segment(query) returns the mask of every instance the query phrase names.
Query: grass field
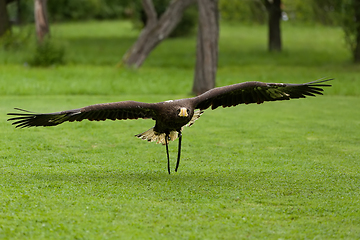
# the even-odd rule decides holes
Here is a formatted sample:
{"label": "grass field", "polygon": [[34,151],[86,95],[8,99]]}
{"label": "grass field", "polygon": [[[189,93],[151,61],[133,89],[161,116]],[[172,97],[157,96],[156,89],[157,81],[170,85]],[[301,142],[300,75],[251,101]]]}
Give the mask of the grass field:
{"label": "grass field", "polygon": [[[167,175],[165,147],[140,140],[132,136],[154,126],[151,120],[68,123],[52,128],[14,129],[7,120],[6,113],[17,107],[39,112],[50,112],[81,107],[96,103],[129,100],[152,102],[188,97],[192,84],[195,55],[195,37],[167,40],[154,51],[140,70],[127,69],[118,65],[123,54],[139,33],[127,22],[89,22],[52,25],[53,38],[65,45],[67,65],[46,68],[29,68],[25,62],[32,45],[9,51],[0,50],[0,145],[0,239],[251,239],[360,239],[360,107],[360,67],[351,63],[340,29],[335,28],[283,25],[284,52],[279,54],[266,53],[266,27],[222,24],[221,31],[217,85],[221,86],[244,81],[257,80],[268,82],[306,82],[325,77],[334,77],[333,86],[325,90],[325,95],[314,98],[206,111],[192,127],[184,130],[182,159],[178,173]],[[177,147],[177,142],[170,144],[171,165],[174,169]]]}

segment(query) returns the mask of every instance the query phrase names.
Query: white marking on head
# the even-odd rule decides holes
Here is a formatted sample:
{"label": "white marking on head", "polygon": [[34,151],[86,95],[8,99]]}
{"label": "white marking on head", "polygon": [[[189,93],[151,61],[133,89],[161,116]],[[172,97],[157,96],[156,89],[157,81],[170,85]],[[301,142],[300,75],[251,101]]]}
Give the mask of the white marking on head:
{"label": "white marking on head", "polygon": [[181,107],[179,110],[179,112],[178,116],[181,117],[188,117],[188,111],[185,107]]}

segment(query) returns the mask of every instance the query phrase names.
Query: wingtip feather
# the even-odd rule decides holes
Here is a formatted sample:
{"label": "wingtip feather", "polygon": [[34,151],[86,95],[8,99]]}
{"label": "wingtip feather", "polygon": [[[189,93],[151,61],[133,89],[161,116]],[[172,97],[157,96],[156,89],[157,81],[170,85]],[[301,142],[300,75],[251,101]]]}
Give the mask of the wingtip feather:
{"label": "wingtip feather", "polygon": [[308,83],[306,84],[308,85],[314,86],[325,87],[330,87],[333,85],[329,84],[319,84],[321,83],[328,82],[336,79],[332,78],[322,78]]}

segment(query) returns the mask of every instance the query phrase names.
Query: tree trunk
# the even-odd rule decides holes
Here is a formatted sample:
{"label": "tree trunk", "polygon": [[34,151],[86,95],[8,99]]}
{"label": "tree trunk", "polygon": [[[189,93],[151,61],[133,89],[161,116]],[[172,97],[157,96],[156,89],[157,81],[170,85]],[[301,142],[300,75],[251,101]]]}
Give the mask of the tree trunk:
{"label": "tree trunk", "polygon": [[152,50],[163,40],[169,36],[169,35],[180,21],[186,8],[195,2],[195,0],[172,0],[167,9],[159,19],[157,19],[157,16],[152,0],[142,0],[142,4],[146,13],[148,18],[147,23],[143,30],[141,32],[139,37],[135,43],[128,51],[123,57],[123,63],[129,66],[136,68],[140,67],[143,63]]}
{"label": "tree trunk", "polygon": [[217,67],[218,55],[218,43],[219,31],[218,0],[198,0],[199,21],[197,43],[197,54],[195,71],[194,76],[194,81],[193,85],[192,92],[197,95],[204,93],[206,91],[215,87],[215,83]]}
{"label": "tree trunk", "polygon": [[356,36],[355,47],[353,53],[354,62],[356,63],[360,63],[360,0],[353,0],[355,14],[355,18],[356,30]]}
{"label": "tree trunk", "polygon": [[50,33],[47,15],[47,0],[35,0],[34,5],[34,10],[35,20],[37,39],[38,43],[41,44],[44,40],[45,36],[50,34]]}
{"label": "tree trunk", "polygon": [[281,6],[281,0],[274,0],[270,2],[269,0],[263,0],[264,3],[268,12],[268,29],[269,33],[268,38],[268,47],[269,51],[282,51],[281,30],[280,26],[281,20],[281,13],[282,15]]}
{"label": "tree trunk", "polygon": [[22,23],[21,15],[21,11],[20,0],[16,0],[16,6],[17,4],[16,13],[16,23],[17,25],[21,25]]}
{"label": "tree trunk", "polygon": [[6,4],[7,6],[6,0],[0,0],[0,37],[6,33],[6,32],[11,30],[11,25],[10,23],[8,14]]}

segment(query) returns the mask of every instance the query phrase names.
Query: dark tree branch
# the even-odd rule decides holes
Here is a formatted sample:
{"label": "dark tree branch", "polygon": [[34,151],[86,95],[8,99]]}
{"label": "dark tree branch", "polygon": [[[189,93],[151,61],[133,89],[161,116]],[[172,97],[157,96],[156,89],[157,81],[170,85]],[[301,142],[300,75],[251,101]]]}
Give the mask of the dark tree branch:
{"label": "dark tree branch", "polygon": [[271,7],[271,2],[270,4],[269,0],[262,0],[263,3],[267,10],[268,9]]}
{"label": "dark tree branch", "polygon": [[356,25],[355,36],[356,34],[355,47],[353,53],[354,62],[356,63],[360,63],[360,0],[353,0],[353,8],[355,12],[354,20]]}
{"label": "dark tree branch", "polygon": [[144,10],[147,17],[146,25],[147,24],[152,25],[156,24],[157,20],[157,13],[153,4],[152,0],[142,0],[142,5]]}
{"label": "dark tree branch", "polygon": [[11,31],[11,26],[7,9],[7,2],[4,0],[0,0],[0,37],[5,34],[9,31]]}
{"label": "dark tree branch", "polygon": [[163,40],[169,36],[169,35],[175,28],[180,21],[186,8],[195,2],[195,0],[175,0],[171,1],[171,2],[166,10],[158,20],[154,19],[154,14],[152,9],[153,5],[151,0],[143,0],[142,5],[146,7],[145,11],[148,16],[151,15],[152,18],[151,23],[147,23],[137,40],[134,44],[123,57],[123,63],[129,66],[137,68],[141,66],[151,51]]}

